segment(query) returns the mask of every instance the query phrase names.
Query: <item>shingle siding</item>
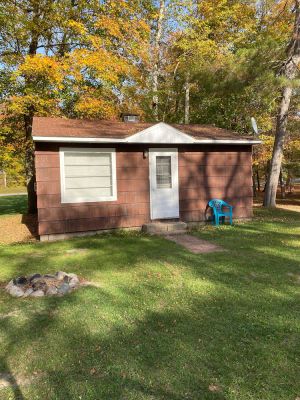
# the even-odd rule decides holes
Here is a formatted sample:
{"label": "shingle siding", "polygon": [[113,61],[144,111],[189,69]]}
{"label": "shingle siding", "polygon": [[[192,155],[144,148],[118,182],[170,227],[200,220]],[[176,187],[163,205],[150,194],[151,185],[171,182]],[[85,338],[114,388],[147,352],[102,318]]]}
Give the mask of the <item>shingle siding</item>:
{"label": "shingle siding", "polygon": [[[64,144],[36,143],[36,167],[38,206],[39,234],[43,235],[61,233],[69,233],[93,230],[132,227],[140,226],[150,221],[149,161],[148,157],[144,159],[143,152],[148,146],[132,145],[103,146],[91,145],[85,147],[116,147],[117,185],[117,201],[61,204],[60,182],[59,147],[68,147]],[[251,146],[207,145],[198,145],[188,146],[177,146],[179,154],[179,195],[180,217],[183,221],[196,222],[204,220],[207,216],[206,207],[209,200],[214,197],[221,198],[230,202],[234,207],[234,218],[247,218],[252,216],[252,185]],[[73,143],[70,147],[76,147]]]}

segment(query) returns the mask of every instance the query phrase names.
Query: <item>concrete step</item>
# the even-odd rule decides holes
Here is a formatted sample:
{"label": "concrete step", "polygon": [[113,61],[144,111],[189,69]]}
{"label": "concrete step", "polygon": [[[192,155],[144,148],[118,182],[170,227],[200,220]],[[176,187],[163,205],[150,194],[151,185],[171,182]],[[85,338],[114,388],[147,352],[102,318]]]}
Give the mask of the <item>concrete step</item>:
{"label": "concrete step", "polygon": [[143,225],[142,230],[144,232],[151,234],[179,234],[186,233],[187,231],[187,224],[184,222],[179,221],[177,222],[169,222],[165,221],[167,222],[153,222]]}

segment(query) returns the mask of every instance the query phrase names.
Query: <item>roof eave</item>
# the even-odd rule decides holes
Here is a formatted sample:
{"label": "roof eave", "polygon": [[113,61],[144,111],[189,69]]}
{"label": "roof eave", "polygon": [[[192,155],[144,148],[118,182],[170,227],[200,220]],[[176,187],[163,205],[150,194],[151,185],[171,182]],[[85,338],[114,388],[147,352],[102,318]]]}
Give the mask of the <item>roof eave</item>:
{"label": "roof eave", "polygon": [[53,136],[49,137],[43,136],[33,136],[33,141],[35,142],[39,142],[70,143],[124,143],[125,141],[124,139],[112,138],[95,138],[91,137],[89,138],[79,137],[75,137],[65,136],[67,137],[59,136]]}
{"label": "roof eave", "polygon": [[[146,144],[146,142],[142,142],[137,139],[137,141],[133,141],[131,137],[130,141],[129,138],[92,138],[74,137],[52,136],[35,136],[34,134],[33,139],[34,142],[41,142],[64,143],[84,143],[88,144],[107,143],[118,143],[141,144]],[[163,144],[167,145],[174,144],[218,144],[241,145],[253,145],[260,144],[263,142],[260,140],[244,139],[195,139],[191,142],[192,141],[182,142],[184,141],[177,142],[147,142],[147,144]]]}
{"label": "roof eave", "polygon": [[199,139],[194,141],[196,142],[194,143],[205,144],[224,144],[251,145],[261,144],[262,142],[261,140],[243,139],[238,139],[240,140],[234,139]]}

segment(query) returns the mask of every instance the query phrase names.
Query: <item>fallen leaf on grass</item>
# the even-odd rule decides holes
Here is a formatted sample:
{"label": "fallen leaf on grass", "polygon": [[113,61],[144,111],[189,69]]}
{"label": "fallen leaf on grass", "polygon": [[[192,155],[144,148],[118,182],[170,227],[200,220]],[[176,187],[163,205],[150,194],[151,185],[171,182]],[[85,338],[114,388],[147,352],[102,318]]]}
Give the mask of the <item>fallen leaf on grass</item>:
{"label": "fallen leaf on grass", "polygon": [[209,387],[209,391],[214,392],[221,392],[221,387],[215,384],[210,384]]}

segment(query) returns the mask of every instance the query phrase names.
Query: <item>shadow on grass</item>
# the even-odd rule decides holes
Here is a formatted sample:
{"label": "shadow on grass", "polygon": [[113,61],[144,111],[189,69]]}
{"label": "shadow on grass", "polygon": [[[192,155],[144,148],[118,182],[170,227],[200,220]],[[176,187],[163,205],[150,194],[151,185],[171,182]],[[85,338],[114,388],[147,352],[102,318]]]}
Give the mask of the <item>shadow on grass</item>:
{"label": "shadow on grass", "polygon": [[[121,317],[128,311],[126,302],[115,304],[111,311],[118,320],[108,326],[103,316],[106,307],[94,308],[92,316],[83,316],[86,311],[79,303],[85,299],[87,306],[93,308],[98,299],[102,304],[102,289],[90,288],[62,299],[48,299],[43,302],[43,310],[37,313],[19,328],[9,323],[1,327],[10,339],[10,343],[7,347],[7,364],[2,364],[0,368],[5,368],[14,356],[23,359],[24,355],[17,352],[21,349],[32,355],[26,373],[43,373],[41,380],[33,381],[31,391],[24,387],[23,394],[25,399],[29,393],[40,398],[71,399],[77,398],[90,399],[159,399],[163,400],[248,398],[285,399],[296,393],[297,371],[297,348],[298,338],[296,330],[281,320],[284,310],[294,306],[294,301],[271,298],[275,304],[262,312],[257,312],[265,305],[263,301],[252,298],[237,303],[235,296],[219,295],[214,298],[187,296],[188,308],[175,307],[158,310],[144,309],[142,317],[128,319]],[[64,312],[71,312],[72,321],[66,319]],[[19,387],[15,392],[15,399],[20,399],[18,392],[22,393]],[[106,301],[111,304],[116,301],[106,295]],[[262,317],[272,315],[269,322]],[[218,387],[217,391],[209,389],[212,385]],[[278,314],[271,313],[276,306]],[[107,329],[101,328],[102,323]]]}
{"label": "shadow on grass", "polygon": [[[299,301],[297,297],[297,285],[286,275],[287,271],[299,271],[299,260],[283,242],[291,239],[297,227],[293,212],[279,212],[273,222],[269,221],[245,224],[232,228],[199,232],[227,246],[230,251],[223,253],[196,255],[187,252],[175,244],[160,238],[137,235],[110,235],[78,239],[58,243],[0,247],[0,255],[3,265],[10,264],[9,274],[40,272],[53,272],[58,269],[76,272],[100,283],[102,287],[83,288],[63,298],[45,298],[41,300],[12,300],[4,293],[0,294],[0,304],[18,310],[18,316],[4,319],[0,327],[3,339],[1,372],[24,370],[30,376],[41,374],[40,379],[14,393],[14,398],[72,399],[77,398],[88,399],[199,400],[250,399],[283,400],[296,398],[300,394],[299,373]],[[65,251],[71,248],[87,250],[81,253],[70,255]]]}
{"label": "shadow on grass", "polygon": [[0,197],[0,215],[25,214],[27,211],[27,196],[25,195],[19,195],[15,196],[6,196]]}

